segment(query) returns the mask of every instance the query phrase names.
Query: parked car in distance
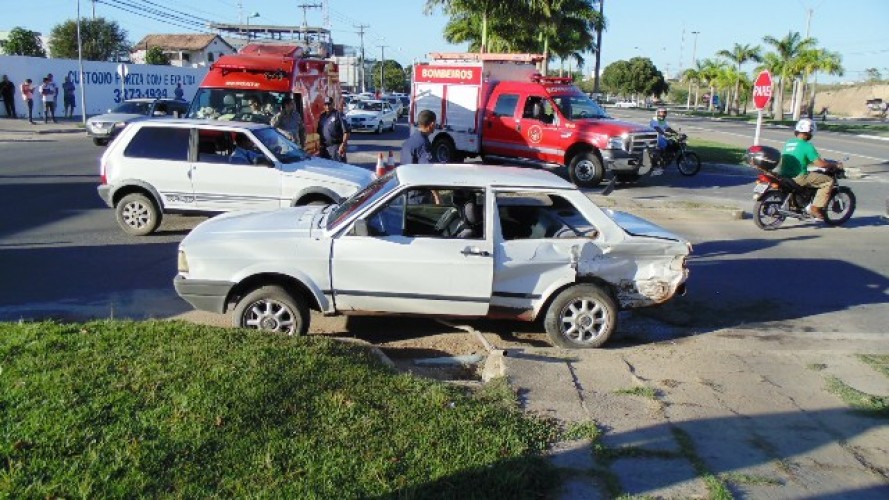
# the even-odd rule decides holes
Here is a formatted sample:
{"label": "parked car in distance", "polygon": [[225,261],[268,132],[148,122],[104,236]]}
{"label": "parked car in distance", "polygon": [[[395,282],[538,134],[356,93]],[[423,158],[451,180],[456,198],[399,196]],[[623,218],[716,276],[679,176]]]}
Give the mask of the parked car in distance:
{"label": "parked car in distance", "polygon": [[99,195],[108,207],[115,209],[117,223],[130,235],[147,235],[156,230],[165,214],[213,214],[235,210],[267,210],[297,205],[338,203],[370,183],[374,176],[369,170],[308,155],[268,124],[209,120],[176,119],[139,121],[126,128],[101,157]]}
{"label": "parked car in distance", "polygon": [[345,114],[345,117],[348,121],[352,131],[372,131],[379,134],[385,129],[394,130],[398,118],[394,109],[390,106],[388,102],[380,100],[362,100],[354,103],[354,107]]}
{"label": "parked car in distance", "polygon": [[403,105],[401,100],[397,96],[393,95],[385,96],[380,100],[382,100],[389,103],[390,107],[394,110],[396,114],[396,118],[401,117],[404,113]]}
{"label": "parked car in distance", "polygon": [[379,178],[340,205],[290,208],[261,213],[231,213],[200,223],[179,245],[178,273],[173,283],[178,294],[199,310],[232,314],[232,325],[292,335],[306,334],[310,309],[326,314],[395,314],[511,318],[530,322],[540,318],[553,345],[570,348],[601,347],[616,330],[619,310],[659,304],[684,291],[690,243],[642,219],[601,209],[575,186],[549,172],[511,167],[442,164],[438,165],[404,165]]}
{"label": "parked car in distance", "polygon": [[621,108],[638,108],[638,104],[636,101],[630,100],[622,100],[615,102],[614,107]]}
{"label": "parked car in distance", "polygon": [[152,118],[184,116],[188,109],[189,103],[185,101],[170,99],[133,99],[125,101],[115,108],[109,109],[108,113],[95,116],[88,119],[86,123],[86,132],[97,146],[105,146],[113,139],[130,123],[141,120]]}

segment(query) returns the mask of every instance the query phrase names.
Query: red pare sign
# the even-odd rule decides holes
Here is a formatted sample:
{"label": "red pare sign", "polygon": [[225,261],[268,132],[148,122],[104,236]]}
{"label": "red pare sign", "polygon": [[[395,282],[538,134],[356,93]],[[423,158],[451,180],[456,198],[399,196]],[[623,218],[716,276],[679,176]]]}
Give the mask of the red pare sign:
{"label": "red pare sign", "polygon": [[767,71],[762,71],[755,80],[753,87],[753,101],[756,109],[761,110],[767,106],[772,96],[772,79],[770,73]]}

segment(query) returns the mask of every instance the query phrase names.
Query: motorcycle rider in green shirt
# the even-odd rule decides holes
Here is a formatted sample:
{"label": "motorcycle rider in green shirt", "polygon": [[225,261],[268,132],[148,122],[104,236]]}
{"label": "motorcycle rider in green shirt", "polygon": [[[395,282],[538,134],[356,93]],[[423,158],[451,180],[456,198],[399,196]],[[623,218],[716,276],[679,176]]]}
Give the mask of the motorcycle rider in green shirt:
{"label": "motorcycle rider in green shirt", "polygon": [[816,130],[816,124],[810,118],[803,118],[797,122],[794,131],[795,138],[789,140],[784,146],[782,154],[780,176],[791,178],[799,185],[817,188],[810,213],[816,218],[823,220],[825,207],[829,198],[830,192],[835,182],[833,177],[820,173],[817,169],[843,168],[842,162],[829,161],[822,158],[814,146],[810,142]]}

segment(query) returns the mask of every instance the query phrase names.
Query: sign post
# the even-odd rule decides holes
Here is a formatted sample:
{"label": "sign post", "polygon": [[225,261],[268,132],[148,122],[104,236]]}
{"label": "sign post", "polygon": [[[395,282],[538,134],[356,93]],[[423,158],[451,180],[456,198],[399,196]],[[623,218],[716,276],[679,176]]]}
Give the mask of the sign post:
{"label": "sign post", "polygon": [[753,99],[754,105],[758,111],[757,120],[753,145],[759,145],[760,131],[761,131],[763,110],[768,104],[772,95],[772,78],[768,71],[761,71],[753,84]]}

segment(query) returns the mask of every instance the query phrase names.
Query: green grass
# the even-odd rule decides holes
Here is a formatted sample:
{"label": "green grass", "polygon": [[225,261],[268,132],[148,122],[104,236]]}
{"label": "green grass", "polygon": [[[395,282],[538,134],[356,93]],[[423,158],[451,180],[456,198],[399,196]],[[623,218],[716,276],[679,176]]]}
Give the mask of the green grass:
{"label": "green grass", "polygon": [[698,454],[696,450],[689,434],[683,430],[677,427],[672,427],[671,430],[680,447],[680,454],[690,462],[698,475],[707,486],[710,493],[710,498],[714,500],[726,500],[734,498],[724,480],[710,471]]}
{"label": "green grass", "polygon": [[889,355],[860,355],[857,357],[883,375],[889,378]]}
{"label": "green grass", "polygon": [[626,395],[630,395],[643,397],[652,400],[657,400],[658,394],[657,389],[647,386],[635,386],[630,388],[620,389],[614,391],[615,394]]}
{"label": "green grass", "polygon": [[[880,418],[889,418],[889,397],[869,394],[858,390],[848,385],[841,380],[832,376],[827,378],[827,388],[842,399],[845,403],[869,416]],[[861,355],[857,357],[885,377],[889,377],[889,355]]]}
{"label": "green grass", "polygon": [[0,323],[0,493],[1,498],[212,497],[335,498],[382,497],[541,497],[552,491],[556,477],[541,453],[555,437],[554,424],[522,415],[509,388],[502,381],[477,392],[394,372],[361,347],[318,337],[289,338],[242,330],[212,328],[177,322],[102,322],[80,324],[32,323]]}
{"label": "green grass", "polygon": [[740,164],[746,151],[744,148],[739,147],[719,142],[699,139],[689,138],[688,145],[691,150],[697,152],[703,162],[726,164]]}

